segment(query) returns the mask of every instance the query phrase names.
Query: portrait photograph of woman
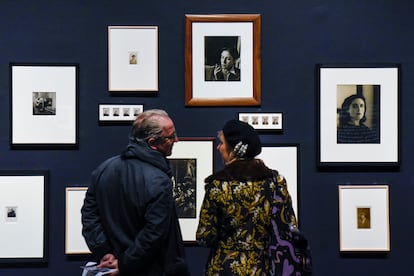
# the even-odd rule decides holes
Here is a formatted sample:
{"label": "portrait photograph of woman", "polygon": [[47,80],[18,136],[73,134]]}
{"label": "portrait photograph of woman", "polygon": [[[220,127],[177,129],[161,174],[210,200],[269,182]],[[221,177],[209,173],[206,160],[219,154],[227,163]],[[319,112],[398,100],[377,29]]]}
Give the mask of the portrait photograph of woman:
{"label": "portrait photograph of woman", "polygon": [[380,85],[337,85],[337,143],[348,143],[352,144],[367,143],[380,143],[380,126],[379,109],[380,89]]}

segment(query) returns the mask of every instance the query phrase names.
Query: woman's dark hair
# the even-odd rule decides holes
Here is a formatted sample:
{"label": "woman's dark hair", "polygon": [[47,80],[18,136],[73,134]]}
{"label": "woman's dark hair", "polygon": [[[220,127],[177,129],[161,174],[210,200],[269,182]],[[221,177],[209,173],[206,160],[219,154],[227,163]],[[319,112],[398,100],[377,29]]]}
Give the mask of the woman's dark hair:
{"label": "woman's dark hair", "polygon": [[356,99],[362,99],[364,102],[365,107],[364,112],[364,114],[361,120],[360,119],[360,123],[362,123],[366,121],[366,100],[364,96],[355,94],[346,98],[342,104],[341,108],[339,112],[339,125],[341,126],[345,125],[350,121],[350,117],[349,110],[351,103]]}

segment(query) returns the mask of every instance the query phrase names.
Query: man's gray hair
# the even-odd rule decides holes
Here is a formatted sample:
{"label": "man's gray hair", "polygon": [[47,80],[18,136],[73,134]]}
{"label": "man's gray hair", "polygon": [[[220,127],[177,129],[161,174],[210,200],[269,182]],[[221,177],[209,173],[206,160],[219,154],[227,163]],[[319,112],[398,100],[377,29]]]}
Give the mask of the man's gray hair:
{"label": "man's gray hair", "polygon": [[164,117],[170,118],[167,112],[163,110],[159,109],[150,109],[138,115],[134,122],[132,126],[132,130],[131,132],[132,138],[139,140],[146,140],[152,137],[157,138],[162,136],[163,129],[160,123],[160,118]]}

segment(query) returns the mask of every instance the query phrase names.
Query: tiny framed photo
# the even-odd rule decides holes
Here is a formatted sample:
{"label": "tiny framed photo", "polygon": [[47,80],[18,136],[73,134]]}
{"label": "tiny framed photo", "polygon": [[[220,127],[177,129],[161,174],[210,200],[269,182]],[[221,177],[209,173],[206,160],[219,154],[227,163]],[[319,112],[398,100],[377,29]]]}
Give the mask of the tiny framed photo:
{"label": "tiny framed photo", "polygon": [[78,148],[78,64],[21,64],[11,63],[10,67],[11,87],[10,85],[11,113],[11,148],[15,149],[24,148]]}
{"label": "tiny framed photo", "polygon": [[339,214],[340,252],[386,252],[390,251],[390,234],[389,211],[389,189],[388,185],[339,185]]}
{"label": "tiny framed photo", "polygon": [[150,92],[154,92],[158,91],[158,26],[108,26],[108,90],[111,92],[137,92],[141,91]]}
{"label": "tiny framed photo", "polygon": [[392,64],[370,64],[366,65],[316,65],[318,86],[317,115],[318,166],[383,166],[394,167],[399,165],[400,161],[399,89],[400,85],[400,66]]}
{"label": "tiny framed photo", "polygon": [[238,119],[251,125],[254,129],[258,130],[269,131],[283,131],[283,118],[282,113],[270,113],[255,112],[251,113],[239,113],[238,115]]}
{"label": "tiny framed photo", "polygon": [[257,106],[261,104],[260,40],[261,18],[260,14],[214,14],[206,15],[186,14],[185,19],[185,102],[186,106]]}
{"label": "tiny framed photo", "polygon": [[143,104],[99,104],[99,122],[104,123],[118,123],[123,122],[130,123],[134,121],[137,116],[143,112]]}

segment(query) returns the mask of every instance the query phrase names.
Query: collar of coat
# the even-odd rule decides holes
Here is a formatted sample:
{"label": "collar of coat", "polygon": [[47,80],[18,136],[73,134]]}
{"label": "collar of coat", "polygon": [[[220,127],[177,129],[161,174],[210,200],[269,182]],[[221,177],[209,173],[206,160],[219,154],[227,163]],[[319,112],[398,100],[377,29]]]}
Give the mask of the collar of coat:
{"label": "collar of coat", "polygon": [[261,180],[265,178],[269,178],[273,176],[273,171],[264,164],[262,160],[258,159],[246,159],[242,160],[237,160],[225,166],[224,169],[213,174],[206,178],[205,182],[208,183],[212,182],[214,180],[227,180],[225,181],[233,180],[250,181]]}

